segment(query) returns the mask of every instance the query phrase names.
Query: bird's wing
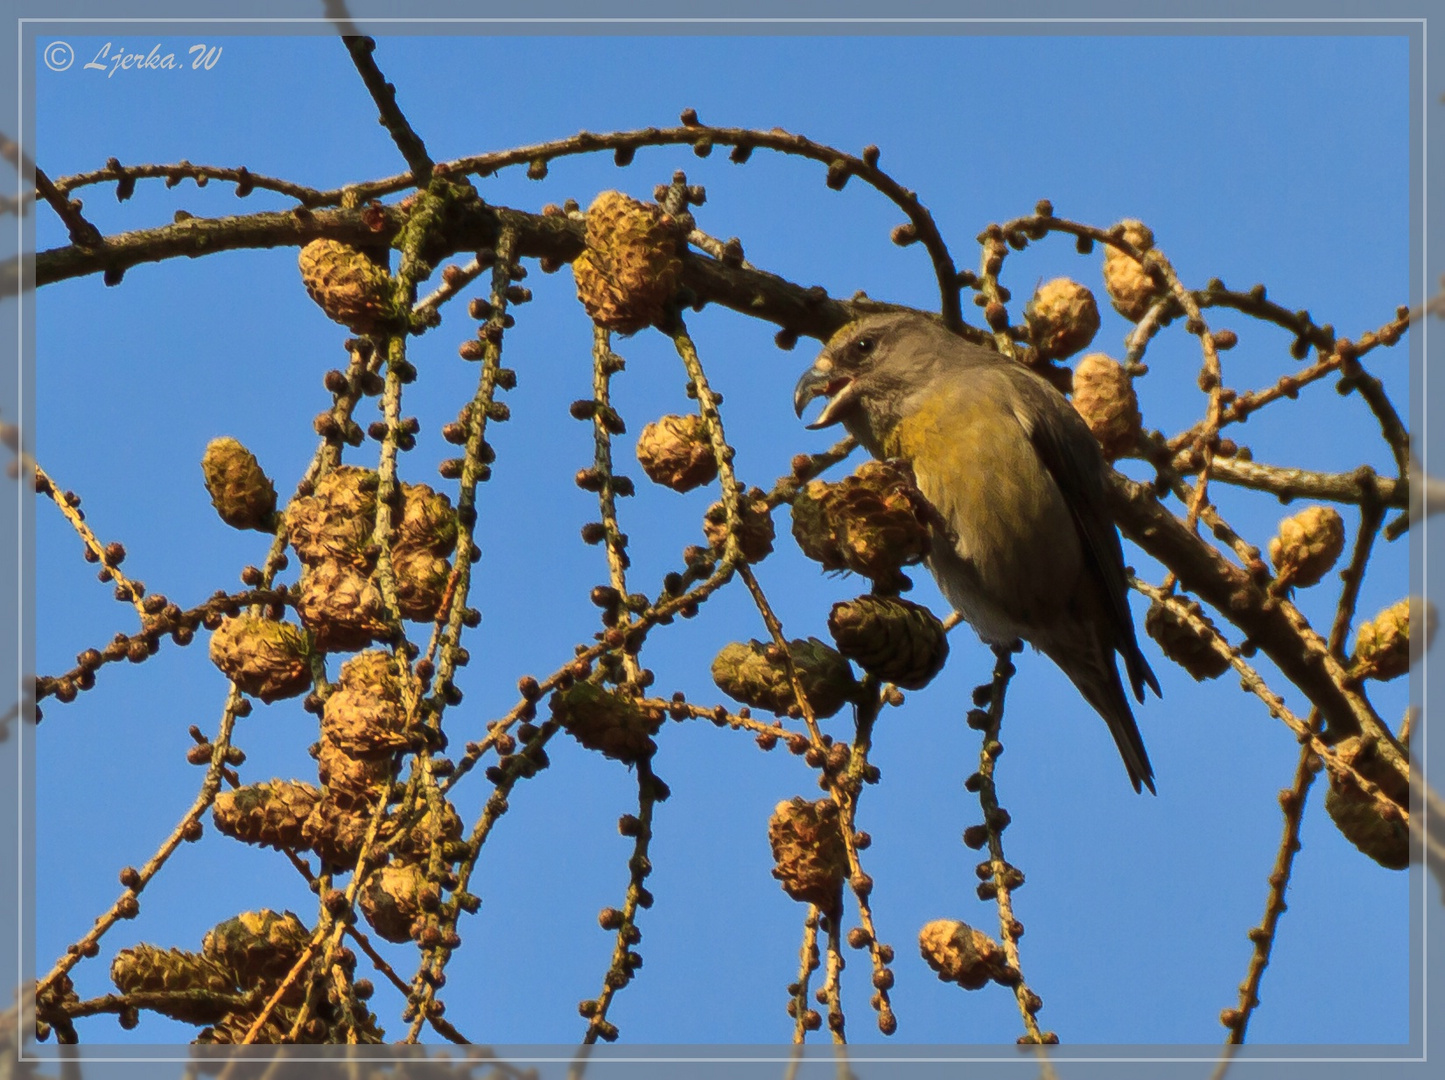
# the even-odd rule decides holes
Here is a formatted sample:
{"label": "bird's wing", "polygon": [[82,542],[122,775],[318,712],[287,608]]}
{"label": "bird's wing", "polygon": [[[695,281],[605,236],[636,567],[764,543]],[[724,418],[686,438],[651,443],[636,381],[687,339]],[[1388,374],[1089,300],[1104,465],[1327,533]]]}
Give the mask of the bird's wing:
{"label": "bird's wing", "polygon": [[[1142,701],[1145,683],[1159,696],[1160,685],[1139,648],[1127,599],[1128,587],[1121,544],[1108,509],[1104,483],[1105,462],[1088,426],[1070,404],[1042,379],[1022,368],[1018,369],[1028,387],[1019,397],[1019,422],[1024,425],[1044,465],[1065,494],[1090,567],[1106,593],[1116,633],[1115,646],[1123,657],[1136,698]],[[1052,412],[1055,424],[1040,422]],[[1066,443],[1064,433],[1073,428],[1075,433]]]}
{"label": "bird's wing", "polygon": [[[1134,639],[1133,623],[1127,600],[1128,587],[1121,545],[1108,509],[1103,479],[1104,462],[1091,431],[1070,404],[1051,387],[1019,365],[1008,373],[1020,392],[1015,396],[1014,415],[1029,437],[1047,471],[1064,494],[1091,571],[1104,588],[1119,641],[1126,651]],[[1066,441],[1065,433],[1073,428],[1073,438]]]}

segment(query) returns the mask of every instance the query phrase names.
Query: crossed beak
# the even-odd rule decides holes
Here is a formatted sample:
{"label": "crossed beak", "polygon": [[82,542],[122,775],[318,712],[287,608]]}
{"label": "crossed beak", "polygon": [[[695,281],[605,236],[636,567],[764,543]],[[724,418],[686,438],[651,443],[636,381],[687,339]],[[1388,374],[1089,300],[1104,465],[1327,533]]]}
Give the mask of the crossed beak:
{"label": "crossed beak", "polygon": [[823,397],[828,400],[822,411],[814,421],[805,426],[812,430],[823,428],[839,422],[843,413],[851,403],[855,395],[853,377],[838,373],[830,359],[824,356],[802,375],[795,388],[794,395],[795,413],[801,418],[805,406],[816,397]]}

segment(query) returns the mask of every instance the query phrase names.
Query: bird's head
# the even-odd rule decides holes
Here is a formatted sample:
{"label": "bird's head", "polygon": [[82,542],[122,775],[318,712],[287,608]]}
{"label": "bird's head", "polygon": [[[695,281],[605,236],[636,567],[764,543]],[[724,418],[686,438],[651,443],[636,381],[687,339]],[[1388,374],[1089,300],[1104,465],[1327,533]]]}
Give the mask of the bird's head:
{"label": "bird's head", "polygon": [[911,394],[928,385],[950,350],[932,347],[935,342],[958,342],[944,327],[925,316],[908,312],[868,316],[850,323],[835,333],[795,387],[794,406],[799,418],[811,400],[821,397],[827,400],[817,418],[806,426],[816,430],[840,423],[867,444],[875,442],[890,429],[905,410]]}

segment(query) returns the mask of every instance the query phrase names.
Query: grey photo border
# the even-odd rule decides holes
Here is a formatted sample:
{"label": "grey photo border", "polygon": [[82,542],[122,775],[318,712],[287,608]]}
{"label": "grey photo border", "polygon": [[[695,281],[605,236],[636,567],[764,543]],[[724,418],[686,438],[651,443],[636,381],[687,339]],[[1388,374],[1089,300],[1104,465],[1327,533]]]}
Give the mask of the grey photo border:
{"label": "grey photo border", "polygon": [[[1405,33],[1411,37],[1412,137],[1412,306],[1423,303],[1440,271],[1441,200],[1428,181],[1440,181],[1444,129],[1439,68],[1429,61],[1427,3],[1383,3],[1373,17],[1355,17],[1347,0],[1310,4],[1271,2],[1272,14],[1258,15],[1261,4],[1217,4],[1219,15],[1164,19],[1139,11],[1143,4],[1088,4],[1064,2],[1030,4],[1028,15],[1015,14],[1019,5],[992,3],[993,14],[957,15],[951,3],[893,3],[886,18],[870,2],[798,5],[786,16],[760,14],[775,7],[755,2],[725,5],[729,13],[678,17],[673,6],[639,0],[610,4],[605,16],[579,0],[559,0],[528,16],[474,14],[481,7],[506,11],[508,5],[434,1],[407,7],[429,13],[402,17],[375,14],[398,6],[384,2],[351,4],[351,16],[363,32],[429,34],[443,28],[511,34],[866,33]],[[252,3],[246,16],[197,17],[181,0],[133,0],[124,6],[144,13],[119,17],[101,1],[44,4],[23,0],[15,22],[16,82],[0,105],[22,146],[33,128],[36,43],[50,28],[157,25],[172,34],[190,24],[251,34],[333,33],[332,24],[323,16],[295,17],[295,7],[276,0]],[[1418,866],[1411,869],[1411,937],[1420,944],[1411,971],[1411,1039],[1397,1056],[1375,1047],[1312,1047],[1308,1055],[1277,1054],[1281,1047],[1244,1046],[1233,1058],[1239,1068],[1309,1065],[1311,1077],[1364,1075],[1357,1067],[1389,1065],[1426,1076],[1431,1029],[1445,1030],[1445,1008],[1428,991],[1445,949],[1429,935],[1432,878]],[[0,916],[14,919],[16,935],[0,935],[0,968],[7,980],[34,973],[33,938],[26,933],[32,851],[26,800],[34,795],[31,729],[17,722],[0,748],[0,776],[14,777],[16,796],[0,813],[15,814],[17,827],[0,852],[17,871],[14,891],[0,887]],[[588,1048],[589,1068],[690,1065],[689,1075],[721,1075],[717,1067],[760,1067],[801,1060],[810,1073],[839,1066],[840,1054],[831,1045],[760,1047],[728,1044],[719,1046],[610,1046]],[[0,538],[0,560],[13,569],[17,616],[0,630],[0,679],[23,702],[25,673],[33,670],[32,504],[20,484],[17,501]],[[1083,1066],[1067,1075],[1116,1076],[1121,1065],[1148,1066],[1148,1076],[1200,1075],[1187,1066],[1220,1061],[1222,1047],[1209,1044],[1163,1055],[1158,1047],[1073,1046],[1047,1055],[1051,1063]],[[34,402],[33,258],[22,258],[19,303],[0,305],[0,328],[16,346],[15,377],[0,385],[0,418],[19,418],[23,439]],[[1008,1047],[948,1055],[946,1045],[849,1046],[843,1058],[856,1075],[885,1075],[859,1069],[910,1064],[909,1076],[968,1062],[1016,1071],[1039,1063],[1032,1053]],[[161,1062],[196,1062],[195,1047],[166,1045],[164,1057],[139,1046],[38,1047],[21,1027],[15,1034],[25,1062],[76,1061],[119,1068],[118,1075]],[[417,1048],[305,1048],[231,1048],[216,1057],[248,1063],[418,1062]],[[1429,420],[1441,391],[1430,383],[1430,320],[1424,320],[1408,339],[1411,370],[1410,417],[1427,473],[1436,460]],[[570,1065],[578,1060],[578,1047],[500,1046],[490,1047],[489,1058],[512,1063]],[[1410,532],[1412,592],[1435,596],[1428,560],[1433,546],[1428,521]],[[1426,704],[1437,655],[1411,673],[1412,700]],[[18,217],[15,253],[34,253],[34,214]],[[1423,724],[1420,748],[1427,776],[1438,789],[1441,769],[1431,763]],[[32,177],[16,180],[15,198],[34,190]],[[431,1058],[451,1048],[423,1048]]]}

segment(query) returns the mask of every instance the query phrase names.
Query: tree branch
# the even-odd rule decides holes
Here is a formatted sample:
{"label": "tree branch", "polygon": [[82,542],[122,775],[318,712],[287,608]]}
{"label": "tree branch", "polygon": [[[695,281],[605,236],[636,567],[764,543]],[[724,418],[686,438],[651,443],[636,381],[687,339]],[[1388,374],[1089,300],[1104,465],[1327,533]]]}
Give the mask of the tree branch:
{"label": "tree branch", "polygon": [[1272,596],[1243,569],[1228,561],[1223,554],[1191,531],[1155,497],[1151,488],[1114,472],[1108,491],[1110,509],[1125,535],[1174,572],[1182,586],[1208,603],[1243,632],[1322,713],[1332,740],[1363,731],[1376,735],[1381,755],[1404,776],[1408,776],[1408,763],[1393,735],[1360,692],[1347,686],[1346,672],[1317,635],[1298,624],[1291,605]]}
{"label": "tree branch", "polygon": [[[306,208],[218,218],[187,217],[172,224],[108,236],[97,247],[65,246],[36,255],[36,286],[101,273],[113,284],[130,267],[182,257],[194,258],[220,251],[298,247],[322,236],[365,248],[392,242],[405,222],[405,212],[394,205],[373,204],[362,208],[312,211]],[[760,317],[801,334],[824,340],[845,323],[863,314],[893,309],[897,306],[867,300],[839,301],[819,287],[804,288],[766,271],[733,266],[690,251],[683,256],[683,283],[702,302],[713,302],[750,316]],[[584,225],[560,216],[543,215],[460,201],[450,204],[446,246],[426,253],[434,264],[457,253],[495,247],[503,228],[515,230],[519,257],[569,262],[585,249]],[[15,290],[15,268],[0,269],[0,289]]]}
{"label": "tree branch", "polygon": [[416,186],[423,187],[430,181],[434,166],[422,140],[413,129],[396,102],[396,87],[385,79],[374,59],[375,40],[367,36],[346,35],[341,38],[380,112],[380,122],[386,128],[409,167]]}

